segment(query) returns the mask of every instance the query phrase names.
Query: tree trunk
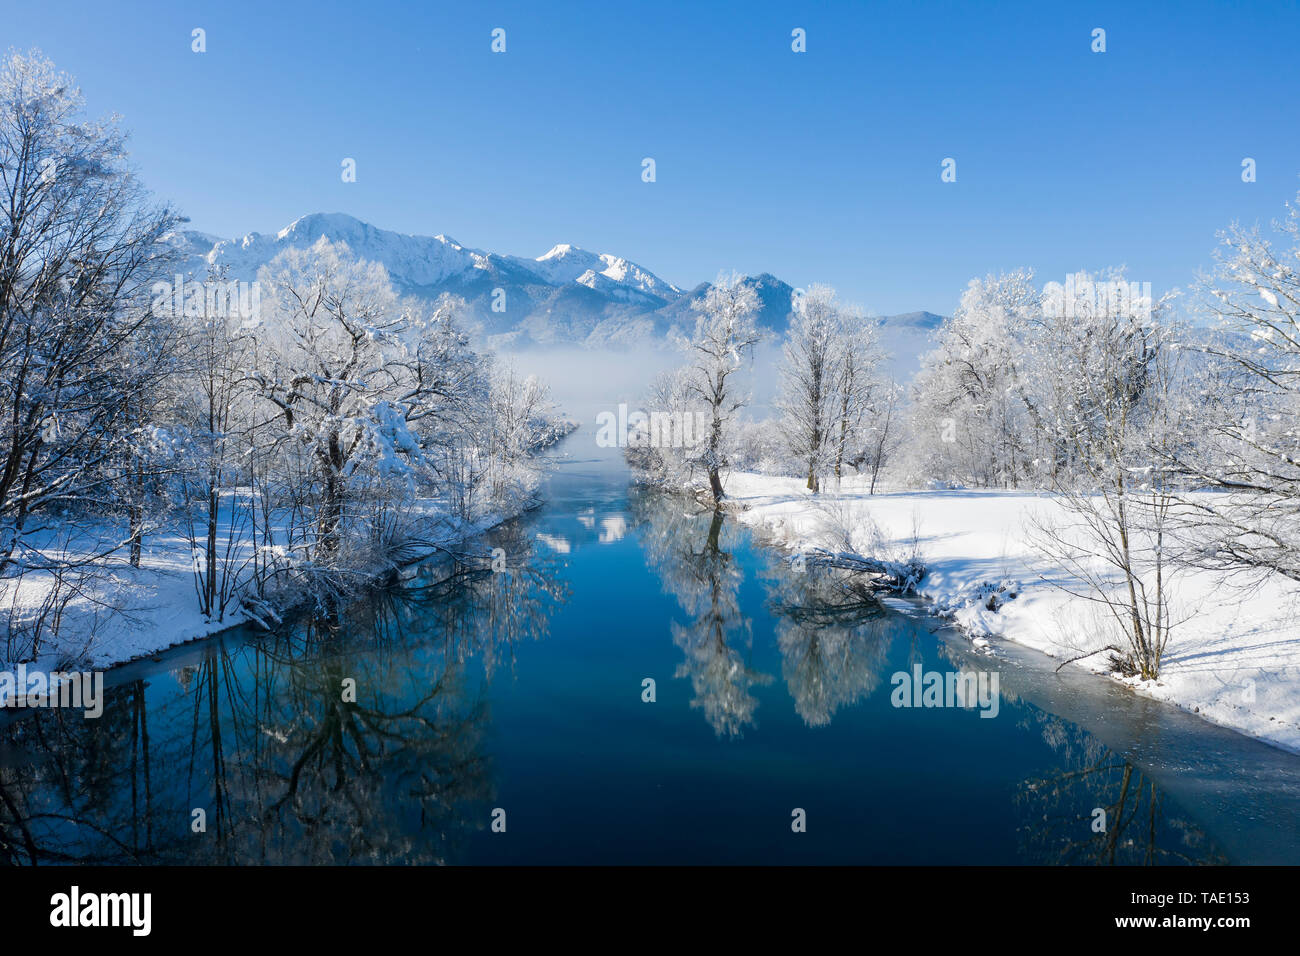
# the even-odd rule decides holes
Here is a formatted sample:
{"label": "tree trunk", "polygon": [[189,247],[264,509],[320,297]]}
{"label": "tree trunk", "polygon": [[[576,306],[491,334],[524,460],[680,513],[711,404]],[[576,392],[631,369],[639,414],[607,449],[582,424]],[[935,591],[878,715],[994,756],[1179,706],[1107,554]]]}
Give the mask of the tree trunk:
{"label": "tree trunk", "polygon": [[216,608],[217,574],[216,564],[217,530],[219,515],[219,492],[214,478],[209,485],[208,516],[206,534],[206,548],[207,552],[205,567],[204,595],[205,613],[211,616]]}
{"label": "tree trunk", "polygon": [[709,472],[710,489],[715,503],[720,503],[724,497],[724,492],[721,484],[719,472],[716,467],[710,467]]}
{"label": "tree trunk", "polygon": [[142,508],[138,505],[130,505],[129,510],[129,525],[130,529],[129,556],[130,567],[139,568],[142,554],[142,537],[143,531]]}
{"label": "tree trunk", "polygon": [[340,544],[339,540],[342,515],[342,495],[337,477],[331,474],[327,478],[324,505],[319,526],[318,554],[323,557],[331,557],[337,554]]}

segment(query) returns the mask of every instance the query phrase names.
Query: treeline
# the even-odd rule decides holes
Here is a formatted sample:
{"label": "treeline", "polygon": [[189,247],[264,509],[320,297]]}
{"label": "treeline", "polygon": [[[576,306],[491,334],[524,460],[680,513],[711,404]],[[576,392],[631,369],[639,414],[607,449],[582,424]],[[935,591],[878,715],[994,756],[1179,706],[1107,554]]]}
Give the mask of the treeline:
{"label": "treeline", "polygon": [[1118,271],[1099,276],[1081,272],[1036,291],[1027,270],[972,281],[913,385],[905,479],[973,487],[1047,489],[1065,507],[1065,521],[1037,520],[1034,534],[1044,550],[1084,582],[1113,619],[1120,641],[1106,648],[1117,671],[1154,678],[1179,615],[1170,598],[1170,576],[1187,568],[1256,580],[1275,573],[1300,582],[1300,242],[1295,210],[1271,235],[1234,226],[1223,234],[1213,270],[1184,295],[1170,294],[1158,299]]}
{"label": "treeline", "polygon": [[[381,265],[356,261],[346,246],[322,239],[309,249],[289,249],[260,272],[252,295],[231,295],[227,275],[192,277],[196,287],[175,290],[177,211],[153,202],[128,167],[123,134],[114,123],[84,120],[79,89],[47,60],[35,53],[10,55],[0,68],[0,435],[0,587],[5,593],[5,660],[32,659],[58,630],[70,601],[108,602],[94,576],[111,561],[139,564],[150,535],[187,539],[201,613],[219,621],[238,603],[254,614],[272,615],[289,597],[326,596],[414,556],[488,515],[513,513],[530,499],[539,476],[532,453],[565,430],[543,387],[475,350],[460,323],[464,302],[446,295],[434,303],[400,298]],[[38,602],[12,598],[38,578]]]}
{"label": "treeline", "polygon": [[691,488],[723,502],[728,468],[798,477],[812,494],[839,488],[850,467],[873,493],[881,477],[893,487],[1028,489],[1050,491],[1067,517],[1038,523],[1033,534],[1047,553],[1089,585],[1088,594],[1112,616],[1117,640],[1105,647],[1118,671],[1155,677],[1176,619],[1168,588],[1171,572],[1187,567],[1251,576],[1278,574],[1300,582],[1300,219],[1294,209],[1272,236],[1235,226],[1224,234],[1214,270],[1188,294],[1155,297],[1120,271],[1075,274],[1039,289],[1027,269],[972,280],[905,391],[884,376],[874,323],[820,286],[794,299],[782,353],[776,415],[757,421],[743,417],[748,398],[740,376],[758,341],[753,293],[737,280],[721,281],[702,302],[693,335],[682,343],[691,359],[680,371],[661,380],[648,399],[648,407],[700,418],[694,441],[665,442],[660,434],[634,442],[629,457],[649,480]]}
{"label": "treeline", "polygon": [[886,374],[877,325],[859,309],[841,303],[831,287],[819,284],[795,295],[780,362],[776,417],[756,421],[743,415],[751,396],[744,378],[762,336],[754,321],[759,305],[756,293],[739,275],[721,276],[695,305],[698,314],[692,334],[681,336],[678,345],[689,358],[681,368],[658,377],[645,401],[652,416],[675,423],[675,429],[643,430],[630,436],[628,460],[648,481],[678,487],[700,486],[717,504],[726,497],[721,475],[728,467],[799,476],[814,493],[852,473],[870,476],[872,488],[900,444],[903,389]]}

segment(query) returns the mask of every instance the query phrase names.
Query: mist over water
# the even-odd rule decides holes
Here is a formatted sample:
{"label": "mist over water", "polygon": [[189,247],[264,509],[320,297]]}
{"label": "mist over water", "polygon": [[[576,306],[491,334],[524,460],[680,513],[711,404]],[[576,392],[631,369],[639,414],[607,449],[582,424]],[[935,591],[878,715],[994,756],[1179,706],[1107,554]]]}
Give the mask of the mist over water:
{"label": "mist over water", "polygon": [[[535,374],[549,386],[553,399],[562,411],[584,425],[592,425],[600,411],[616,411],[620,403],[626,403],[631,411],[641,407],[655,378],[687,364],[691,358],[688,354],[666,344],[634,350],[594,350],[577,347],[498,350],[497,354],[503,365],[513,365],[521,374]],[[747,364],[741,386],[750,394],[750,401],[741,416],[760,420],[772,414],[777,391],[780,342],[772,337],[759,344]]]}
{"label": "mist over water", "polygon": [[636,408],[643,401],[651,383],[657,375],[671,370],[683,362],[681,354],[669,348],[649,348],[633,353],[622,350],[593,350],[576,347],[504,351],[497,353],[504,364],[512,364],[522,373],[536,375],[549,386],[553,399],[562,411],[584,425],[594,424],[595,416],[602,411],[615,410],[620,402]]}

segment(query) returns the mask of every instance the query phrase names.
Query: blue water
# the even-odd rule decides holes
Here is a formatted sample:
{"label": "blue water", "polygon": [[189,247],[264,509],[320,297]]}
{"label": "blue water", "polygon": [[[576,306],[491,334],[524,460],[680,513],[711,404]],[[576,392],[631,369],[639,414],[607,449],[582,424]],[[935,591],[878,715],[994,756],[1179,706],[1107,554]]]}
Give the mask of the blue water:
{"label": "blue water", "polygon": [[[480,554],[505,553],[502,572],[429,566],[398,587],[331,615],[304,618],[275,635],[225,635],[115,672],[109,707],[98,722],[44,710],[0,726],[0,858],[12,862],[417,863],[1127,863],[1300,862],[1300,760],[1082,674],[1059,675],[1028,651],[981,655],[916,615],[881,606],[826,577],[796,573],[736,524],[688,500],[632,488],[616,451],[595,449],[582,431],[560,446],[544,506],[471,545]],[[981,717],[979,708],[893,706],[891,676],[921,671],[996,670],[1002,691],[995,717]],[[356,702],[341,699],[348,679],[356,681]],[[654,702],[643,700],[644,680],[654,680]]]}

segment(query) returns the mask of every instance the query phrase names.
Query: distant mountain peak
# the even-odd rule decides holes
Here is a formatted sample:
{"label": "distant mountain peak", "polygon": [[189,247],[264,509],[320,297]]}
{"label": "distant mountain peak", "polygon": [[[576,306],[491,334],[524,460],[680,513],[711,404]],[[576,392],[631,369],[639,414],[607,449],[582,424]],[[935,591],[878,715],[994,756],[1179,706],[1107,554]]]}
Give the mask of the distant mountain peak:
{"label": "distant mountain peak", "polygon": [[[697,316],[691,307],[710,287],[705,282],[686,292],[633,261],[610,253],[594,253],[570,243],[559,243],[537,258],[504,255],[465,246],[448,235],[412,235],[379,228],[343,212],[316,212],[297,218],[275,234],[250,233],[232,240],[193,231],[178,232],[171,237],[186,260],[183,269],[200,278],[218,265],[225,268],[230,278],[253,281],[261,268],[286,249],[307,247],[323,237],[347,244],[356,258],[382,263],[397,287],[405,294],[431,298],[446,292],[464,297],[481,332],[501,344],[533,343],[631,347],[663,337],[671,326],[690,327]],[[759,325],[778,332],[786,328],[793,288],[768,272],[743,280],[753,286],[760,297]],[[919,330],[941,320],[927,312],[897,317],[899,325]]]}
{"label": "distant mountain peak", "polygon": [[352,216],[341,213],[312,213],[295,219],[276,234],[276,238],[282,240],[298,233],[316,233],[327,234],[331,232],[348,231],[366,227],[366,224]]}
{"label": "distant mountain peak", "polygon": [[575,247],[567,243],[562,243],[554,246],[541,256],[537,257],[536,261],[543,262],[564,257],[575,251],[583,251],[581,250],[575,250]]}

